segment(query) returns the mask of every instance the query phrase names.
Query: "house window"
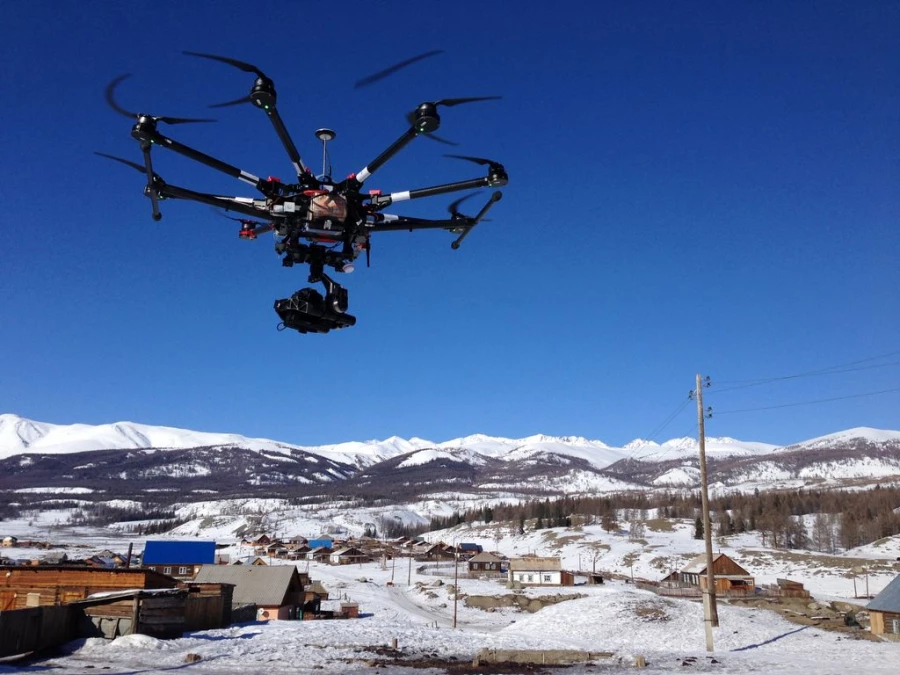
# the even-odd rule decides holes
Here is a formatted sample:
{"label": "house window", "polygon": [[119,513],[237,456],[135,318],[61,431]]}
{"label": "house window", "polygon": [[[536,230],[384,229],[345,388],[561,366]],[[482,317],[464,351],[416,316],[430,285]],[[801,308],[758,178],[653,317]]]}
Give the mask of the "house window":
{"label": "house window", "polygon": [[178,574],[181,575],[185,575],[189,574],[189,568],[184,566],[182,566],[178,568]]}
{"label": "house window", "polygon": [[495,569],[494,564],[495,563],[488,563],[487,565],[487,569],[491,570]]}
{"label": "house window", "polygon": [[894,634],[900,634],[900,618],[895,618],[891,620],[891,624],[892,630],[890,631]]}
{"label": "house window", "polygon": [[167,566],[163,568],[163,573],[167,575],[171,575],[172,571],[172,567],[171,566]]}
{"label": "house window", "polygon": [[549,583],[552,579],[551,576],[552,575],[547,574],[543,575],[543,580],[545,583]]}
{"label": "house window", "polygon": [[527,580],[528,582],[532,582],[533,580],[533,576],[532,574],[528,574],[527,576]]}

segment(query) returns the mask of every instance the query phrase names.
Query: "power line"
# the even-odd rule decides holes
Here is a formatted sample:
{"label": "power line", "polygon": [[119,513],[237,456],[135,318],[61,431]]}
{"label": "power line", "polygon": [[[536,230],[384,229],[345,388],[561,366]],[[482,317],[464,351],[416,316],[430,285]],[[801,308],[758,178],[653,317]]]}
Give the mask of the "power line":
{"label": "power line", "polygon": [[834,374],[900,364],[900,362],[893,362],[885,364],[875,364],[854,369],[853,366],[883,359],[900,354],[900,349],[880,355],[869,357],[849,362],[809,371],[793,374],[747,380],[725,380],[718,383],[739,385],[718,390],[719,393],[736,389],[761,385],[777,381],[829,374]]}
{"label": "power line", "polygon": [[807,373],[775,377],[717,390],[717,393],[722,393],[759,386],[772,383],[772,382],[809,377],[840,374],[890,366],[896,366],[900,365],[900,361],[876,364],[865,366],[851,367],[835,370],[812,371]]}
{"label": "power line", "polygon": [[733,410],[715,411],[715,415],[729,414],[760,411],[822,403],[849,399],[866,397],[895,392],[900,392],[900,387],[889,389],[829,398],[798,402],[762,407]]}
{"label": "power line", "polygon": [[691,398],[686,398],[682,403],[659,424],[654,429],[647,437],[647,440],[652,440],[662,432],[671,422],[675,420],[680,413],[685,409],[691,401]]}

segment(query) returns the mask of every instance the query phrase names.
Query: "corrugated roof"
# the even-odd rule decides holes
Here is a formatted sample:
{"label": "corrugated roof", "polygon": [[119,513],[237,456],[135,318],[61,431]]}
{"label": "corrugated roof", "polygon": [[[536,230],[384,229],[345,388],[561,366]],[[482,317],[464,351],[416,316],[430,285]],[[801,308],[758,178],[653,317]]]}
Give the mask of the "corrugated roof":
{"label": "corrugated roof", "polygon": [[510,571],[561,571],[561,560],[558,558],[545,558],[531,557],[529,558],[515,558],[510,561],[509,567]]}
{"label": "corrugated roof", "polygon": [[483,552],[476,555],[469,559],[469,562],[479,563],[482,562],[502,562],[501,558],[489,552]]}
{"label": "corrugated roof", "polygon": [[212,564],[215,560],[216,545],[214,541],[147,541],[142,558],[142,564],[147,565],[170,564]]}
{"label": "corrugated roof", "polygon": [[285,598],[290,588],[292,579],[296,576],[299,590],[300,580],[295,567],[286,565],[272,566],[229,566],[203,565],[194,580],[195,583],[221,583],[234,584],[232,604],[254,603],[261,606],[280,606],[284,604]]}
{"label": "corrugated roof", "polygon": [[[681,572],[697,574],[705,572],[707,568],[706,553],[701,553],[690,560],[681,570]],[[713,556],[713,563],[724,554],[720,553]]]}
{"label": "corrugated roof", "polygon": [[896,613],[900,611],[900,575],[898,575],[877,595],[870,601],[866,607],[867,610],[871,610]]}

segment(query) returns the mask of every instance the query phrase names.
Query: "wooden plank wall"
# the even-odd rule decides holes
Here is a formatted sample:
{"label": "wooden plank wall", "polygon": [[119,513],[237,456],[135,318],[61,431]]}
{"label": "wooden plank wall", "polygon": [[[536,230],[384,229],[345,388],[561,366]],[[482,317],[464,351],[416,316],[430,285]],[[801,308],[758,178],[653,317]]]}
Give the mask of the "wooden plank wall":
{"label": "wooden plank wall", "polygon": [[38,607],[0,612],[0,657],[11,656],[45,649],[62,644],[76,638],[78,623],[75,616],[77,610],[67,606],[58,606],[54,607]]}
{"label": "wooden plank wall", "polygon": [[227,606],[229,618],[229,623],[225,623],[225,598],[221,596],[190,594],[186,599],[184,630],[189,632],[219,628],[229,625],[230,621],[230,599]]}

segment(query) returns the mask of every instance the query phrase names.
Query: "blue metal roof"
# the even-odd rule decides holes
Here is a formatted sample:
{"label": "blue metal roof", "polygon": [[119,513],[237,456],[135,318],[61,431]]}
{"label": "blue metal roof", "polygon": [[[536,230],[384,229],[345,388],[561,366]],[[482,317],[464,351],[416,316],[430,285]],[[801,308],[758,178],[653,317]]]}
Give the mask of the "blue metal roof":
{"label": "blue metal roof", "polygon": [[312,549],[321,547],[330,549],[333,545],[333,541],[329,538],[322,538],[318,539],[312,539],[308,540],[308,544]]}
{"label": "blue metal roof", "polygon": [[214,564],[216,546],[214,541],[147,541],[142,558],[142,565],[175,564]]}

